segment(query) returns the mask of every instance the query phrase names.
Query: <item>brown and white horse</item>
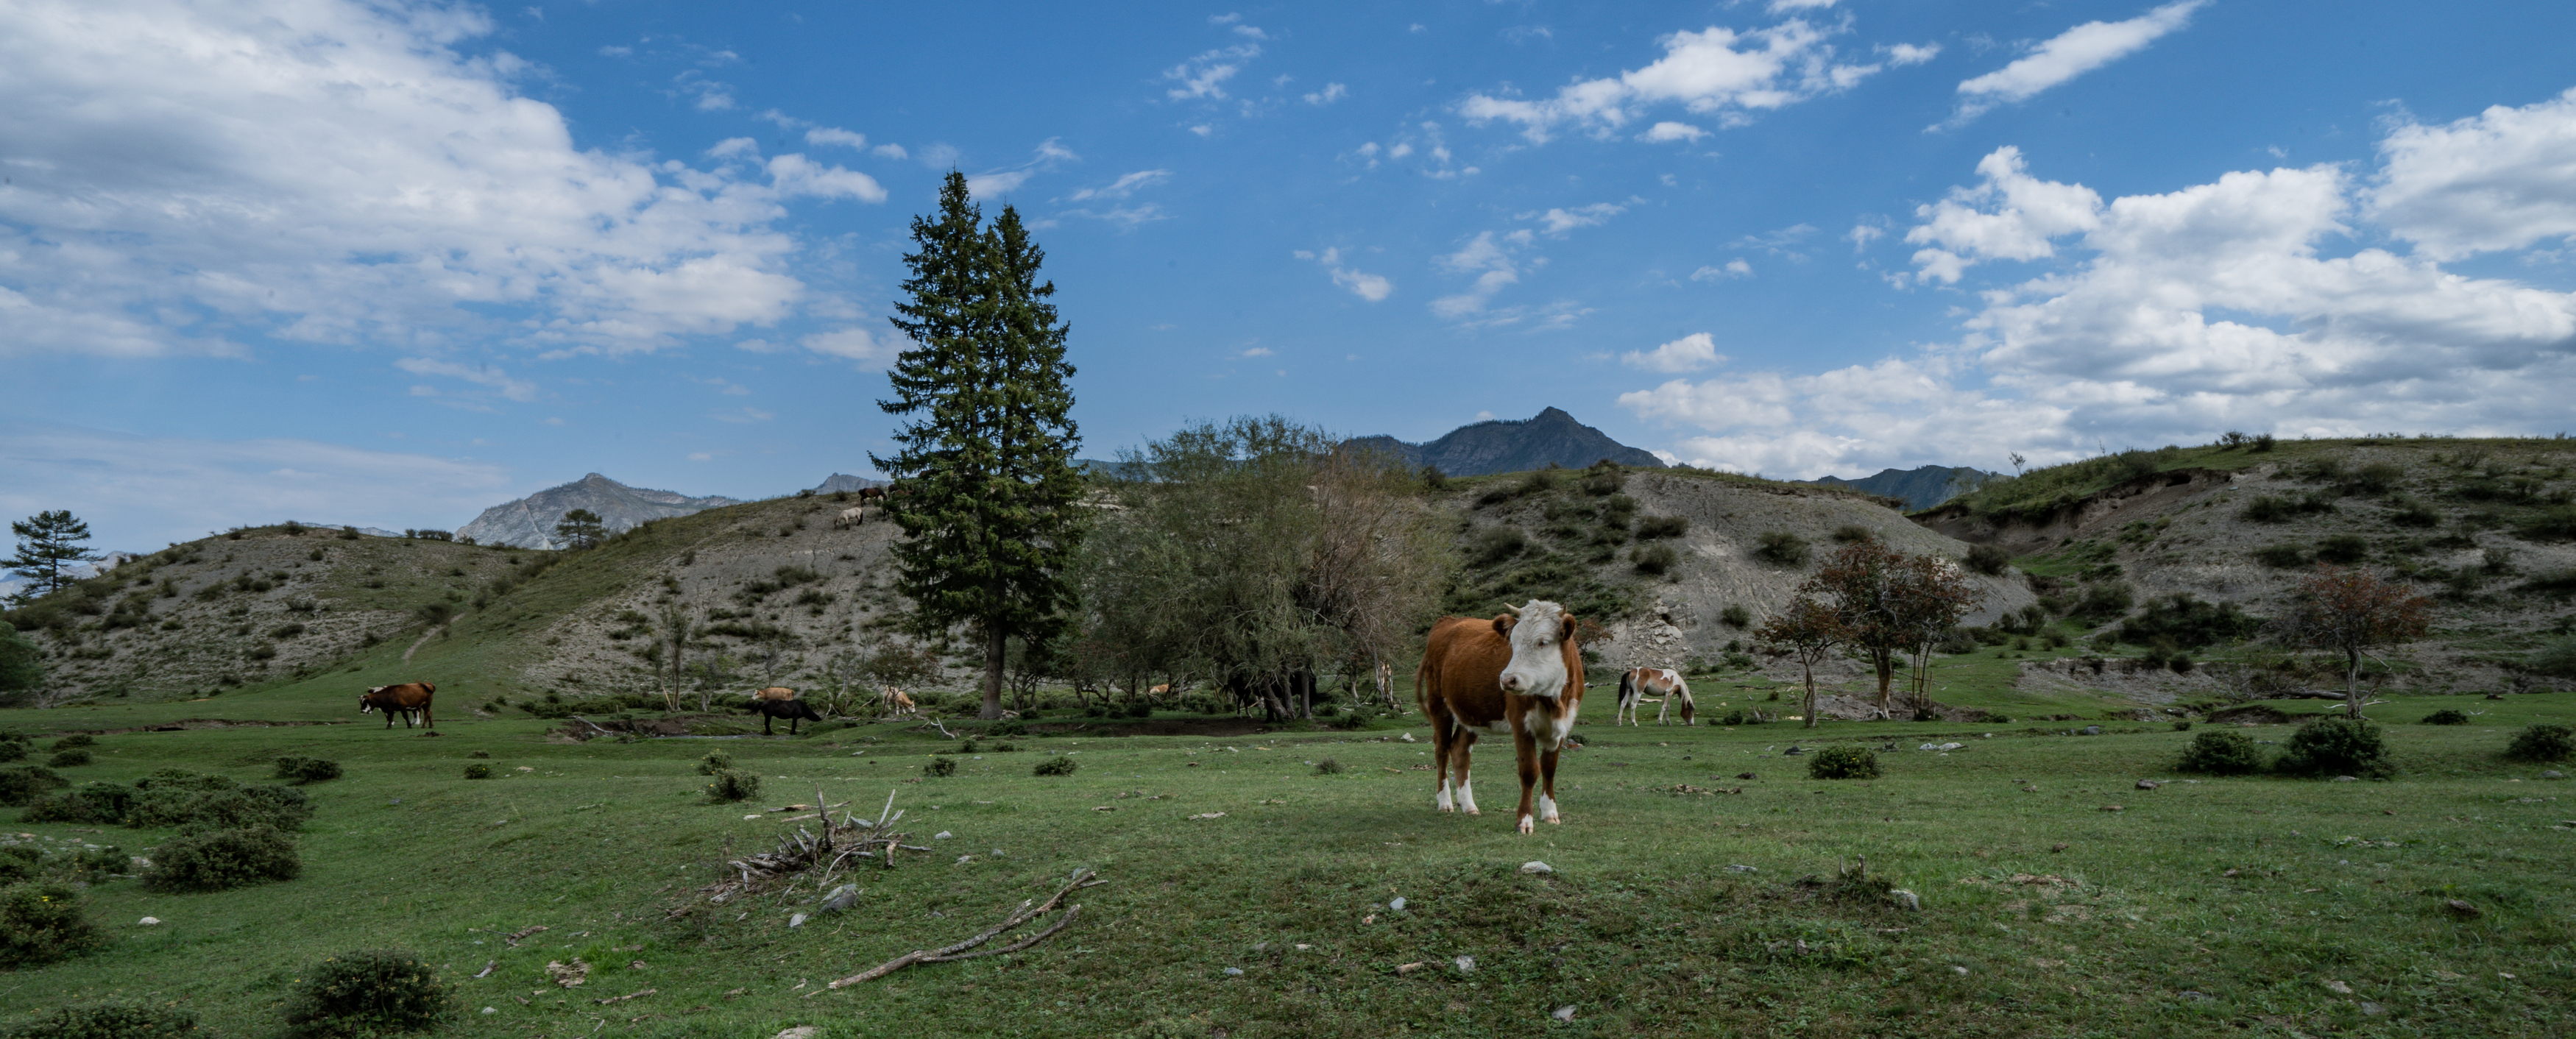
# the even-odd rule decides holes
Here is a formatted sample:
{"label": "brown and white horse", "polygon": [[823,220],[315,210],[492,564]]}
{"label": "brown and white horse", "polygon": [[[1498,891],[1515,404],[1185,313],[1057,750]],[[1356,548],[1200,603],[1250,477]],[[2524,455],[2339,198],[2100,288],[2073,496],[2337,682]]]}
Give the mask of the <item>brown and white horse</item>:
{"label": "brown and white horse", "polygon": [[1618,693],[1618,707],[1614,714],[1614,726],[1622,716],[1632,725],[1642,725],[1637,719],[1638,704],[1649,695],[1659,697],[1658,725],[1667,724],[1667,716],[1675,699],[1680,702],[1682,723],[1687,726],[1695,725],[1695,704],[1681,674],[1673,669],[1641,667],[1622,673]]}

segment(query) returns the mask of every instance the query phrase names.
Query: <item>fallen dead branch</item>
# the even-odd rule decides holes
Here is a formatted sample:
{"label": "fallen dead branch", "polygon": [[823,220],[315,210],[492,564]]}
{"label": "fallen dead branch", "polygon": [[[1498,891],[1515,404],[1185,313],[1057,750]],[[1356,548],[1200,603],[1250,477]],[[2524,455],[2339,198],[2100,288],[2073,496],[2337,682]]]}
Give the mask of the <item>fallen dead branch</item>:
{"label": "fallen dead branch", "polygon": [[[771,892],[810,879],[820,888],[828,889],[836,873],[859,862],[874,861],[889,869],[894,865],[896,850],[930,852],[930,847],[902,844],[909,835],[892,829],[905,813],[892,807],[895,795],[892,791],[875,821],[857,820],[845,805],[828,803],[819,789],[813,805],[792,805],[782,811],[824,805],[830,806],[808,818],[821,819],[820,833],[803,826],[779,837],[776,849],[728,861],[736,876],[697,889],[713,904],[723,904],[742,896]],[[671,912],[674,917],[686,911],[685,904]],[[832,809],[841,809],[836,819]]]}
{"label": "fallen dead branch", "polygon": [[1075,919],[1082,906],[1070,903],[1055,921],[1032,935],[1000,948],[971,951],[994,938],[1053,910],[1068,893],[1107,882],[1087,868],[1078,868],[1063,887],[1040,905],[1027,900],[1003,921],[970,938],[935,950],[917,950],[855,975],[830,982],[827,989],[837,989],[880,978],[912,964],[948,962],[1015,952],[1031,947],[1065,928]]}
{"label": "fallen dead branch", "polygon": [[622,996],[599,999],[593,1002],[602,1005],[610,1005],[658,993],[658,989],[648,989]]}

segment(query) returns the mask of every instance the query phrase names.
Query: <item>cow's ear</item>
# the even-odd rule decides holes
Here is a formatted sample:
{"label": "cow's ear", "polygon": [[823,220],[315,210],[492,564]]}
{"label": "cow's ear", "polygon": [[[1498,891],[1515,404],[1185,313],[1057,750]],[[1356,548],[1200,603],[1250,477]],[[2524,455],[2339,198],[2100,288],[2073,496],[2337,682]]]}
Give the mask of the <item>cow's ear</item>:
{"label": "cow's ear", "polygon": [[1560,623],[1561,641],[1574,642],[1579,631],[1578,618],[1570,614],[1560,614]]}
{"label": "cow's ear", "polygon": [[1493,621],[1494,630],[1499,634],[1508,635],[1514,624],[1515,618],[1508,614],[1496,615]]}

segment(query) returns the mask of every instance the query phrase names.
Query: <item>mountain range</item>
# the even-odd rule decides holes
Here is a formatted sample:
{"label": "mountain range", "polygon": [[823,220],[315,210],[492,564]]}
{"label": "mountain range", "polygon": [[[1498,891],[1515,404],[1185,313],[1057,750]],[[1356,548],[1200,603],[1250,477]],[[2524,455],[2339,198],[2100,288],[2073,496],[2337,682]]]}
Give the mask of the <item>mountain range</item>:
{"label": "mountain range", "polygon": [[1918,511],[1939,505],[2000,475],[1971,468],[1928,465],[1911,470],[1885,469],[1871,476],[1849,480],[1829,475],[1810,480],[1794,482],[1843,487],[1902,501],[1904,511]]}
{"label": "mountain range", "polygon": [[1528,420],[1490,420],[1463,426],[1427,444],[1412,444],[1384,435],[1356,438],[1346,444],[1373,447],[1398,455],[1413,467],[1433,466],[1450,476],[1473,476],[1540,469],[1552,464],[1566,468],[1582,468],[1604,459],[1626,466],[1664,469],[1668,464],[1649,452],[1621,444],[1595,428],[1584,425],[1562,409],[1548,407]]}
{"label": "mountain range", "polygon": [[740,500],[720,496],[692,497],[669,491],[630,487],[593,471],[577,481],[543,490],[518,500],[491,507],[454,533],[461,539],[470,537],[479,544],[503,544],[542,549],[562,547],[555,530],[567,511],[584,508],[600,516],[608,533],[622,532],[650,520],[687,515],[710,508],[743,504]]}

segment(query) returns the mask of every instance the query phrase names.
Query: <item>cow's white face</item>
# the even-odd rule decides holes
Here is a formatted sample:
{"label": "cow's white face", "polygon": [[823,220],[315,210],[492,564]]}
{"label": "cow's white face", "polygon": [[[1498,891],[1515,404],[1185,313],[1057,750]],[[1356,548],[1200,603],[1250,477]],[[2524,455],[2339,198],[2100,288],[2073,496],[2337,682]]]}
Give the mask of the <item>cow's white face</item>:
{"label": "cow's white face", "polygon": [[1515,694],[1553,698],[1561,693],[1568,679],[1562,643],[1571,634],[1569,617],[1559,604],[1541,600],[1532,600],[1521,608],[1517,621],[1505,617],[1499,624],[1511,644],[1512,656],[1499,678],[1502,689]]}

